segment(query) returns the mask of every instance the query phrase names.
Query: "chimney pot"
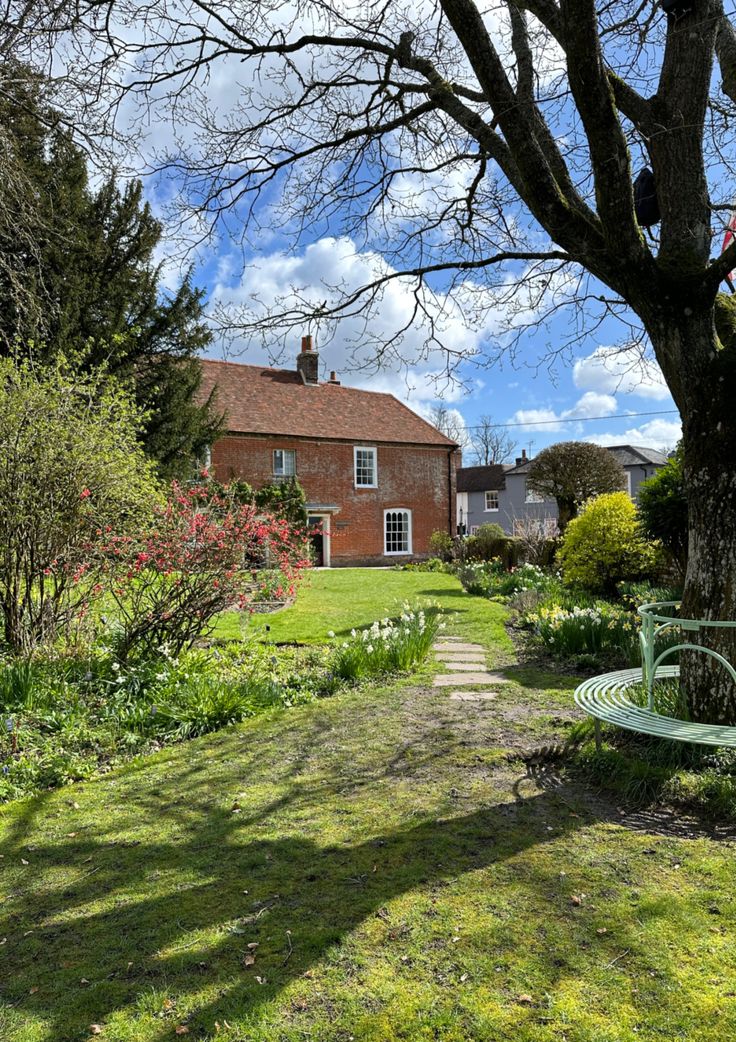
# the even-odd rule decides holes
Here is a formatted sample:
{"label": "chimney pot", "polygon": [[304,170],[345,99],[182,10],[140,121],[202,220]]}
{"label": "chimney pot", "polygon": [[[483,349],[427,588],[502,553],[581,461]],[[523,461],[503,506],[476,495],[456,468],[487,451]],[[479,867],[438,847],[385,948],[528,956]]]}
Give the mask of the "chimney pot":
{"label": "chimney pot", "polygon": [[310,385],[317,385],[319,382],[319,356],[316,350],[314,350],[312,336],[308,335],[302,337],[301,346],[301,352],[297,355],[296,366],[297,370],[305,384]]}
{"label": "chimney pot", "polygon": [[521,452],[522,460],[526,461],[527,458],[526,449],[522,448]]}
{"label": "chimney pot", "polygon": [[340,385],[340,381],[338,380],[336,375],[336,371],[331,371],[330,374],[330,378],[329,382],[336,385]]}

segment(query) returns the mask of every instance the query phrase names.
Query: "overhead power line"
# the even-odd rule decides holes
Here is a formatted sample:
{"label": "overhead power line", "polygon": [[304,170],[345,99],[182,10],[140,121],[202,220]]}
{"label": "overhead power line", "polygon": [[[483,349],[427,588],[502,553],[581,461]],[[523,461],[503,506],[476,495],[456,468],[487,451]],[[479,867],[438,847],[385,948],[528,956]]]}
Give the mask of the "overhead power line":
{"label": "overhead power line", "polygon": [[679,414],[677,409],[646,412],[637,412],[586,417],[577,417],[571,416],[545,420],[531,420],[508,423],[494,423],[486,425],[465,425],[463,430],[482,430],[490,428],[511,428],[524,427],[528,428],[546,425],[557,425],[567,423],[592,422],[602,420],[629,419],[652,416]]}

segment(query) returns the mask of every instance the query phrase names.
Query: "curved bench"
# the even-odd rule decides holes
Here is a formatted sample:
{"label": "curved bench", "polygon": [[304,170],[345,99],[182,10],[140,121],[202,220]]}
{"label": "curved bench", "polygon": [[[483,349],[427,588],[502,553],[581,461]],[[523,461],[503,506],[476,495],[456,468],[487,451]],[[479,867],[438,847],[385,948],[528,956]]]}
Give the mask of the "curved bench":
{"label": "curved bench", "polygon": [[[736,727],[695,723],[665,716],[654,710],[654,679],[679,677],[679,665],[661,665],[664,659],[679,651],[698,651],[718,660],[736,683],[736,670],[725,658],[710,648],[690,641],[672,645],[655,657],[655,642],[658,635],[668,628],[676,627],[688,634],[699,634],[701,629],[736,627],[736,621],[694,620],[678,617],[675,613],[680,603],[670,601],[642,605],[638,610],[642,618],[640,639],[643,667],[617,671],[594,677],[581,684],[574,693],[575,703],[596,721],[596,744],[600,748],[600,721],[641,733],[672,740],[707,745],[736,747]],[[628,696],[627,688],[644,685],[647,691],[647,706],[639,705]]]}
{"label": "curved bench", "polygon": [[[736,727],[692,723],[664,716],[646,707],[637,704],[627,695],[627,689],[644,684],[642,668],[631,668],[594,677],[581,684],[574,693],[575,703],[596,721],[596,743],[600,746],[599,721],[607,723],[640,733],[673,740],[707,745],[736,747]],[[658,676],[664,678],[678,678],[680,666],[667,666],[660,669]]]}

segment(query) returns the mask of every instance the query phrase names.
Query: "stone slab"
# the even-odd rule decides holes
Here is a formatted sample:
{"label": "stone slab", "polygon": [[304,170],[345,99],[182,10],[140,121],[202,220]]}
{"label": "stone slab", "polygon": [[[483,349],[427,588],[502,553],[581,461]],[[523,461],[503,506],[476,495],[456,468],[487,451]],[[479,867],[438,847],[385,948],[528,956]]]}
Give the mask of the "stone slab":
{"label": "stone slab", "polygon": [[484,653],[484,649],[479,645],[461,642],[451,643],[438,642],[433,645],[433,650],[437,652],[449,652],[453,653],[466,652]]}
{"label": "stone slab", "polygon": [[455,691],[450,693],[450,699],[465,702],[471,702],[489,700],[494,700],[497,696],[497,692],[489,691]]}
{"label": "stone slab", "polygon": [[445,668],[455,670],[461,672],[477,672],[484,669],[484,663],[477,661],[464,661],[458,660],[456,661],[444,661],[443,665]]}
{"label": "stone slab", "polygon": [[436,657],[439,661],[448,663],[457,662],[477,662],[485,664],[486,658],[485,654],[470,652],[460,652],[452,654],[448,652],[436,652]]}
{"label": "stone slab", "polygon": [[462,674],[458,673],[450,674],[439,674],[433,678],[433,686],[438,687],[442,687],[458,685],[479,685],[493,683],[495,678],[490,674],[486,672],[474,672]]}

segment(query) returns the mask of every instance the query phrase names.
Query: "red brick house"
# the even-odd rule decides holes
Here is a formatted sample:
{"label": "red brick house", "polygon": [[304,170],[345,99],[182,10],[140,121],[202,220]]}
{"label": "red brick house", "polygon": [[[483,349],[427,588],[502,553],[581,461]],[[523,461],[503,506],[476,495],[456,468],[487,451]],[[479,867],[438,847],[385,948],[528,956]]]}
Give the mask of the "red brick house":
{"label": "red brick house", "polygon": [[315,538],[315,548],[324,565],[383,565],[430,555],[430,534],[437,529],[453,534],[455,529],[456,468],[461,457],[457,445],[391,395],[341,386],[333,374],[328,382],[319,382],[317,353],[309,336],[304,338],[294,371],[203,360],[202,392],[206,395],[216,386],[218,406],[225,412],[226,433],[211,447],[211,467],[218,480],[242,479],[257,487],[294,475],[305,490],[310,523],[321,527],[323,535]]}

